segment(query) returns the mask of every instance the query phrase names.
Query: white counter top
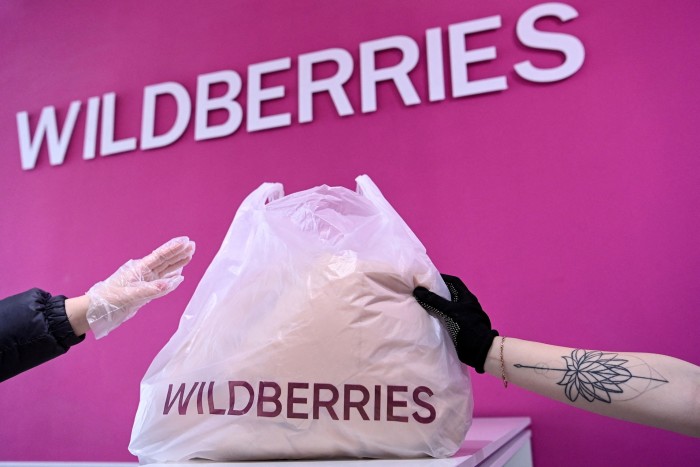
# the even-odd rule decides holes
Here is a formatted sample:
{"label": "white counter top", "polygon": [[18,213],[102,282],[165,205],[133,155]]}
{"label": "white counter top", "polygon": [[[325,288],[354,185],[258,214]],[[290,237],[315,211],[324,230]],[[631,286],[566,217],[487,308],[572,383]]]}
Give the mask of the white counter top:
{"label": "white counter top", "polygon": [[[331,466],[342,467],[397,467],[401,466],[450,467],[471,467],[475,466],[490,467],[499,467],[510,461],[509,466],[514,465],[532,466],[529,427],[531,420],[527,417],[506,417],[504,418],[475,418],[465,440],[458,451],[453,457],[444,459],[423,458],[419,459],[336,460],[270,461],[238,462],[218,462],[194,461],[183,463],[147,464],[151,466],[161,465],[171,467],[190,467],[203,464],[224,467],[244,466],[257,467],[285,466],[292,467],[327,467]],[[0,462],[0,467],[137,467],[138,463],[92,462]]]}

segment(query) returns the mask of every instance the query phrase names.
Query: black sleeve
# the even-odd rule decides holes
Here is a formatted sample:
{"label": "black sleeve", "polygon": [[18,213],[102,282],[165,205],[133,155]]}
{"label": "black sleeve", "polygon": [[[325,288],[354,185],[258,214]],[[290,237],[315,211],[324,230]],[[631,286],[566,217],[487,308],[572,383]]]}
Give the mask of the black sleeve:
{"label": "black sleeve", "polygon": [[85,336],[75,336],[65,311],[65,296],[52,296],[46,292],[36,288],[28,291],[0,300],[0,382],[65,353],[73,345],[83,341]]}

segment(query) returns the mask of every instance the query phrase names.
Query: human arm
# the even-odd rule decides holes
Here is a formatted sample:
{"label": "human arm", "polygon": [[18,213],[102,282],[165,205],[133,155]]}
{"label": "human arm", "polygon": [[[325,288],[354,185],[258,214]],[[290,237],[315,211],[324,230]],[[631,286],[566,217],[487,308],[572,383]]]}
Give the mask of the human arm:
{"label": "human arm", "polygon": [[[700,438],[700,367],[676,358],[657,354],[625,352],[604,352],[556,346],[508,337],[497,337],[490,348],[484,366],[486,372],[500,379],[504,378],[510,383],[544,396],[598,414],[660,428]],[[503,339],[503,366],[501,362],[501,343]]]}
{"label": "human arm", "polygon": [[54,296],[40,289],[35,289],[0,300],[0,382],[67,352],[71,346],[83,341],[87,331],[92,329],[97,338],[102,337],[135,314],[138,309],[153,299],[164,295],[175,289],[182,281],[181,270],[190,260],[194,252],[195,245],[184,236],[169,241],[144,258],[127,262],[106,280],[96,284],[84,295],[77,297]]}
{"label": "human arm", "polygon": [[42,290],[35,288],[0,300],[0,382],[67,352],[70,347],[84,340],[84,336],[79,336],[74,333],[65,311],[64,303],[67,299],[63,296],[54,296]]}
{"label": "human arm", "polygon": [[133,316],[139,308],[153,299],[164,295],[175,289],[183,280],[181,270],[191,260],[196,245],[186,237],[178,237],[164,244],[142,259],[128,261],[107,279],[94,285],[85,295],[66,299],[65,310],[69,321],[76,335],[82,335],[92,328],[97,338],[102,337],[126,320]]}
{"label": "human arm", "polygon": [[539,394],[596,413],[674,431],[696,437],[700,436],[700,368],[690,363],[663,355],[622,352],[603,352],[554,346],[512,338],[500,337],[491,328],[491,322],[476,298],[457,277],[443,275],[452,295],[452,300],[447,300],[420,287],[413,293],[423,307],[439,316],[450,330],[458,329],[452,335],[460,360],[497,377]]}

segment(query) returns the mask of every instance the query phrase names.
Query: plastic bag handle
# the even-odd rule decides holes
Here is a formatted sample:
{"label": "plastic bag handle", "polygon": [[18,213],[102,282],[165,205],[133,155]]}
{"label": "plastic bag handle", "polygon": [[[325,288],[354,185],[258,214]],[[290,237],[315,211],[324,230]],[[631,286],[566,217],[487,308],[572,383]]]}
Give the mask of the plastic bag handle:
{"label": "plastic bag handle", "polygon": [[284,191],[282,183],[274,183],[266,182],[261,185],[244,199],[235,215],[232,223],[227,232],[221,247],[220,251],[225,249],[231,237],[237,229],[235,227],[237,222],[241,222],[243,218],[253,215],[264,208],[266,203],[280,198],[284,196]]}
{"label": "plastic bag handle", "polygon": [[248,196],[244,200],[241,205],[242,208],[246,208],[259,209],[265,206],[266,203],[280,198],[284,196],[284,189],[282,183],[273,183],[267,182],[262,184]]}
{"label": "plastic bag handle", "polygon": [[402,226],[415,243],[425,251],[425,247],[414,233],[397,212],[385,198],[375,183],[374,183],[367,174],[358,176],[355,180],[357,184],[356,192],[366,198],[376,207],[386,215]]}

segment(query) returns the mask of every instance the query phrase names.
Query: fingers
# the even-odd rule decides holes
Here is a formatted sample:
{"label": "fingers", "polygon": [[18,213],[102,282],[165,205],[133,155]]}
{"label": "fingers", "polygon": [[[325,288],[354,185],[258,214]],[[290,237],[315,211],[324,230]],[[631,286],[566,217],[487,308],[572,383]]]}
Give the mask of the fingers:
{"label": "fingers", "polygon": [[477,299],[469,290],[460,278],[442,273],[441,275],[447,286],[452,296],[453,301],[458,302],[463,302],[478,303]]}
{"label": "fingers", "polygon": [[166,277],[171,273],[179,270],[180,271],[192,260],[192,256],[191,254],[173,263],[164,264],[162,267],[155,271],[158,277]]}
{"label": "fingers", "polygon": [[195,251],[195,243],[190,241],[188,237],[178,237],[167,242],[142,259],[144,270],[152,273],[151,280],[162,277],[185,266],[191,259]]}
{"label": "fingers", "polygon": [[431,308],[440,310],[450,303],[449,301],[423,287],[418,287],[414,290],[413,294],[417,301],[425,308],[426,306]]}
{"label": "fingers", "polygon": [[178,237],[167,242],[153,251],[150,255],[145,258],[147,264],[151,269],[155,270],[164,265],[171,264],[180,260],[181,259],[192,255],[194,251],[194,242],[191,242],[188,237]]}
{"label": "fingers", "polygon": [[174,270],[167,273],[162,276],[163,279],[167,279],[177,277],[181,275],[183,270],[184,269],[181,268]]}
{"label": "fingers", "polygon": [[153,281],[136,283],[113,292],[114,297],[110,301],[122,307],[130,309],[134,311],[152,300],[163,296],[175,290],[184,279],[182,275],[175,275],[170,277],[159,279]]}
{"label": "fingers", "polygon": [[184,277],[180,275],[170,277],[166,278],[155,281],[151,284],[154,286],[154,295],[150,298],[156,298],[161,297],[173,291],[184,281]]}

